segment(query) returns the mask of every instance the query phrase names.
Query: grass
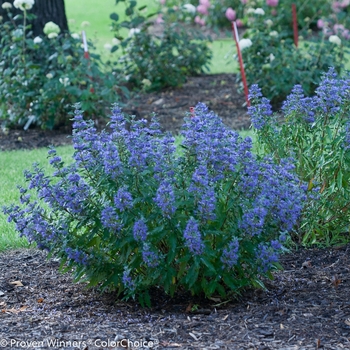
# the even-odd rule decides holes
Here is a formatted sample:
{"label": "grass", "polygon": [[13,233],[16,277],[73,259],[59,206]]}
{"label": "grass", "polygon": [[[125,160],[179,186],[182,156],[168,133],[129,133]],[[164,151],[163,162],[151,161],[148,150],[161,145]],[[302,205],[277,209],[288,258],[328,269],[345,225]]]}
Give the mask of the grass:
{"label": "grass", "polygon": [[[13,203],[17,204],[19,200],[19,192],[16,185],[25,185],[23,174],[24,170],[32,168],[32,164],[36,162],[40,164],[41,167],[49,172],[51,168],[50,167],[47,160],[47,149],[45,148],[26,151],[12,151],[0,152],[0,178],[1,184],[0,201],[1,205],[9,205]],[[27,247],[28,245],[27,241],[18,237],[18,233],[15,231],[13,223],[7,223],[7,218],[0,210],[0,251],[12,248]],[[68,146],[56,148],[63,160],[68,161],[73,153],[73,148]]]}

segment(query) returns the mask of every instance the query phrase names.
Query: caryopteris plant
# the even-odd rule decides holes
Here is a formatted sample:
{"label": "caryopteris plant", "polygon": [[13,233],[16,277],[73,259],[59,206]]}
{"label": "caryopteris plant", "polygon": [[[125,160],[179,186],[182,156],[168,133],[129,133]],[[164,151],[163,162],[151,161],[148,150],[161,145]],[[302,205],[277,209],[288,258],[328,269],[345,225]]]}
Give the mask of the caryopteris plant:
{"label": "caryopteris plant", "polygon": [[348,72],[344,77],[338,77],[335,71],[332,67],[323,77],[314,97],[305,97],[300,85],[295,86],[291,94],[284,103],[282,108],[283,120],[272,112],[269,101],[263,97],[257,85],[253,85],[250,92],[250,98],[252,105],[249,110],[254,128],[258,136],[258,143],[262,154],[272,154],[277,163],[287,157],[293,157],[296,161],[295,173],[303,182],[307,183],[310,196],[307,205],[305,206],[296,238],[304,244],[316,243],[327,244],[334,244],[348,239],[350,215],[350,77]]}
{"label": "caryopteris plant", "polygon": [[[293,163],[282,159],[279,165],[267,157],[259,161],[252,152],[251,138],[241,139],[237,133],[225,127],[221,120],[203,104],[197,104],[193,118],[187,118],[182,129],[183,140],[180,151],[176,149],[173,137],[169,134],[163,134],[157,121],[148,122],[124,117],[119,108],[114,105],[108,132],[97,133],[92,123],[83,120],[81,111],[75,111],[73,138],[75,151],[73,164],[66,167],[53,149],[49,151],[50,162],[55,170],[53,176],[47,176],[36,164],[33,171],[24,173],[29,187],[22,188],[21,206],[13,205],[4,209],[16,226],[18,231],[40,247],[59,257],[68,268],[75,267],[75,279],[84,279],[95,285],[115,290],[125,298],[137,296],[142,304],[150,304],[149,289],[156,286],[172,296],[178,289],[208,296],[218,294],[224,297],[229,293],[237,293],[246,286],[261,286],[261,276],[271,276],[271,271],[278,267],[278,257],[287,234],[295,225],[303,208],[305,192],[299,185],[299,180],[293,173]],[[32,200],[28,193],[35,189],[39,199]]]}

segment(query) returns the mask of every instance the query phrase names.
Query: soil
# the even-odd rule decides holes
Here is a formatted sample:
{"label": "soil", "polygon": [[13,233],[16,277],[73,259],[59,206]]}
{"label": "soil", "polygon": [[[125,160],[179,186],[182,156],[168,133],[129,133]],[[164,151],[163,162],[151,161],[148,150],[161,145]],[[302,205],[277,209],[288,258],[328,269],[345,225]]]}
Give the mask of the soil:
{"label": "soil", "polygon": [[[266,290],[246,290],[238,299],[225,301],[218,298],[207,300],[192,297],[186,294],[177,295],[172,299],[156,291],[152,292],[152,308],[142,308],[134,301],[125,302],[117,299],[113,293],[101,293],[95,289],[87,289],[84,283],[73,283],[71,273],[59,273],[59,262],[53,258],[47,259],[46,253],[35,249],[13,250],[0,254],[0,347],[7,349],[112,349],[116,344],[118,348],[146,348],[169,349],[276,349],[285,350],[308,349],[350,349],[350,263],[349,254],[350,244],[338,248],[318,249],[301,249],[282,255],[281,262],[285,270],[274,273],[274,280],[265,281]],[[183,87],[134,97],[123,109],[128,113],[149,118],[152,112],[156,112],[164,129],[178,132],[184,115],[199,101],[204,102],[223,119],[226,124],[235,129],[247,128],[249,123],[242,93],[238,92],[234,75],[222,75],[191,77]],[[43,131],[39,130],[16,130],[0,134],[0,150],[29,149],[51,145],[56,146],[71,143],[67,130]]]}
{"label": "soil", "polygon": [[59,262],[53,259],[47,260],[44,252],[36,250],[13,250],[0,255],[0,344],[6,349],[22,349],[24,342],[39,342],[29,344],[28,349],[45,349],[51,344],[53,349],[104,349],[121,348],[136,349],[141,341],[145,348],[168,349],[251,349],[261,350],[276,349],[285,350],[308,349],[350,349],[350,304],[349,295],[350,281],[349,270],[350,266],[349,253],[350,245],[335,249],[324,249],[302,250],[282,256],[284,271],[276,272],[274,280],[266,282],[267,290],[248,290],[237,300],[224,301],[217,298],[206,300],[178,294],[173,300],[158,293],[153,293],[152,308],[142,308],[135,302],[124,302],[117,300],[113,294],[101,293],[94,289],[86,289],[84,284],[74,284],[70,273],[62,274],[58,272]]}
{"label": "soil", "polygon": [[[156,113],[164,130],[176,133],[180,131],[183,119],[189,112],[189,108],[200,102],[206,103],[208,107],[221,117],[225,124],[237,130],[249,128],[250,120],[247,113],[244,94],[238,90],[238,86],[235,75],[225,74],[217,74],[215,75],[203,75],[195,77],[190,77],[186,83],[180,88],[170,88],[157,93],[151,93],[136,95],[123,107],[123,111],[127,114],[134,115],[138,118],[143,118],[150,119],[153,113]],[[67,128],[57,130],[49,131],[32,129],[26,130],[10,130],[5,132],[0,130],[0,150],[30,149],[39,147],[58,146],[71,143],[71,130]],[[103,128],[107,120],[99,118],[94,121],[99,129]]]}

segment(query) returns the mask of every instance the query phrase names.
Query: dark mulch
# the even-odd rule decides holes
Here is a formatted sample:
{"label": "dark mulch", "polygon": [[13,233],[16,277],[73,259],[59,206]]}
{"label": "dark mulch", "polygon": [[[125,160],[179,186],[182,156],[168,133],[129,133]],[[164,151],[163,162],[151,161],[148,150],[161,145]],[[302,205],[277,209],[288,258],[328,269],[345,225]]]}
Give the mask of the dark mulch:
{"label": "dark mulch", "polygon": [[349,271],[350,267],[349,246],[336,249],[323,249],[303,250],[283,256],[282,261],[285,271],[275,273],[275,279],[266,283],[268,291],[247,291],[240,299],[223,303],[219,298],[205,301],[187,296],[178,296],[173,300],[154,293],[152,309],[143,309],[134,302],[124,302],[116,300],[113,294],[101,294],[96,290],[87,290],[83,284],[73,284],[70,274],[60,274],[58,270],[59,262],[53,259],[47,261],[45,253],[35,250],[25,250],[11,251],[0,255],[0,337],[9,341],[5,349],[10,349],[10,341],[43,341],[36,349],[41,349],[51,341],[61,341],[63,346],[53,345],[54,349],[74,349],[73,341],[84,342],[80,349],[101,349],[109,341],[105,348],[111,349],[115,340],[127,339],[132,342],[140,341],[153,342],[154,348],[163,349],[294,349],[350,349],[350,309],[349,290],[350,286]]}
{"label": "dark mulch", "polygon": [[[52,349],[111,349],[114,341],[126,339],[132,342],[153,341],[156,348],[163,349],[319,349],[350,349],[350,310],[349,245],[342,248],[299,250],[281,257],[285,271],[275,273],[275,280],[266,282],[267,290],[246,291],[239,300],[224,302],[220,299],[204,300],[181,295],[171,299],[159,293],[153,293],[152,309],[143,309],[135,303],[118,301],[113,294],[101,294],[96,290],[87,290],[84,284],[74,284],[70,274],[60,274],[58,270],[59,262],[53,259],[47,260],[45,253],[35,250],[10,251],[0,255],[0,337],[7,341],[0,344],[4,349],[43,349],[51,343]],[[235,129],[247,128],[250,121],[243,106],[244,96],[237,92],[234,75],[216,75],[191,78],[182,88],[167,90],[157,94],[142,95],[134,98],[124,109],[127,113],[149,118],[152,112],[157,113],[165,130],[178,131],[185,113],[199,101],[207,103],[209,107],[222,117],[225,123]],[[71,142],[67,132],[61,130],[48,132],[32,130],[27,131],[15,130],[7,134],[0,133],[0,150],[28,149],[53,145],[57,146]],[[13,341],[42,342],[25,344]]]}
{"label": "dark mulch", "polygon": [[[250,124],[249,118],[243,105],[245,101],[244,95],[237,91],[237,87],[235,75],[225,74],[219,74],[217,75],[205,75],[189,78],[187,82],[180,88],[170,88],[158,93],[141,94],[131,99],[123,109],[125,113],[135,115],[139,118],[143,118],[150,119],[153,113],[156,113],[164,130],[178,133],[182,125],[184,116],[189,112],[189,108],[200,102],[206,103],[209,108],[219,115],[228,126],[238,130],[248,128]],[[0,130],[0,150],[27,149],[42,147],[46,147],[50,145],[58,146],[71,143],[69,136],[72,132],[66,128],[52,131],[34,130],[11,130],[6,133]],[[94,121],[98,124],[98,128],[102,128],[106,120],[99,119]]]}

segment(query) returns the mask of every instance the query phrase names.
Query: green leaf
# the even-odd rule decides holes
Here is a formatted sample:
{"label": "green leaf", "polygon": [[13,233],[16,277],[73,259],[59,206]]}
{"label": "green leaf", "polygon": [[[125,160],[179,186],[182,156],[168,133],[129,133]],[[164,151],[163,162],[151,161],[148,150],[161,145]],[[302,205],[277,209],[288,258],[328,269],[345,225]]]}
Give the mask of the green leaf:
{"label": "green leaf", "polygon": [[113,21],[118,21],[119,19],[119,15],[117,13],[113,13],[110,15],[110,19],[115,20]]}
{"label": "green leaf", "polygon": [[188,274],[186,276],[185,281],[188,285],[189,289],[190,288],[194,285],[197,280],[199,272],[199,270],[195,263],[194,266],[193,264],[189,270]]}
{"label": "green leaf", "polygon": [[134,12],[133,8],[132,7],[128,7],[125,11],[125,15],[128,16],[132,16]]}
{"label": "green leaf", "polygon": [[177,239],[175,234],[173,234],[168,237],[169,249],[168,255],[167,258],[167,264],[171,264],[174,259],[176,255]]}
{"label": "green leaf", "polygon": [[204,256],[203,257],[202,255],[201,260],[208,268],[211,272],[216,273],[216,269],[215,268],[209,260]]}
{"label": "green leaf", "polygon": [[113,53],[118,50],[119,46],[118,45],[114,45],[111,50],[110,52]]}

